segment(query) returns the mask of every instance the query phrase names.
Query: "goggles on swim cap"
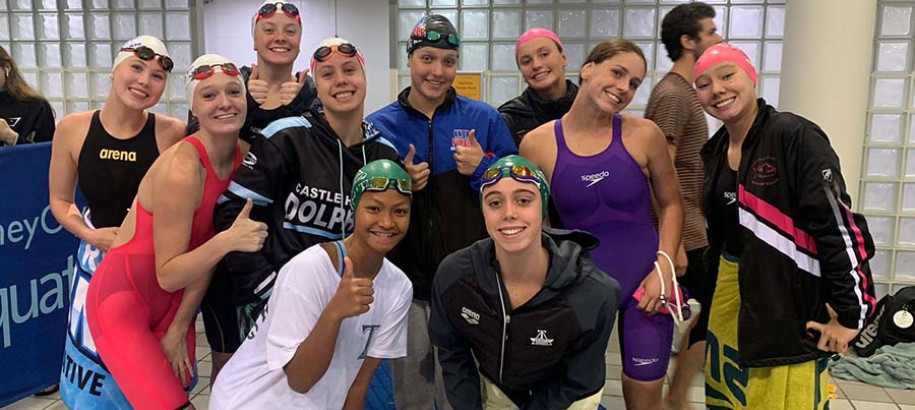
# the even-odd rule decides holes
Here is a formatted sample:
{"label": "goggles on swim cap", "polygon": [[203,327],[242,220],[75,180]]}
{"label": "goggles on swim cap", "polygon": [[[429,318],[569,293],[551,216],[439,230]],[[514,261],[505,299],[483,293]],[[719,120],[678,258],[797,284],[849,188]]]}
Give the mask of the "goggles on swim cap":
{"label": "goggles on swim cap", "polygon": [[549,188],[545,176],[542,171],[523,157],[516,155],[510,155],[499,160],[484,172],[480,186],[481,200],[483,190],[487,187],[495,184],[505,177],[510,177],[518,182],[535,184],[540,191],[542,203],[542,216],[545,220],[548,215],[548,211],[547,204],[549,196]]}
{"label": "goggles on swim cap", "polygon": [[535,171],[523,165],[509,165],[511,166],[495,167],[490,168],[484,173],[481,187],[485,187],[494,184],[506,176],[510,176],[514,179],[520,182],[540,184],[540,181],[535,174]]}
{"label": "goggles on swim cap", "polygon": [[396,188],[399,193],[410,196],[412,194],[412,181],[408,179],[391,178],[378,176],[370,178],[365,182],[365,191],[380,192],[385,191],[390,188]]}
{"label": "goggles on swim cap", "polygon": [[444,38],[448,43],[454,46],[460,46],[460,41],[459,37],[455,34],[450,34],[444,35],[434,30],[427,30],[425,33],[425,38],[427,41],[435,43],[440,41]]}
{"label": "goggles on swim cap", "polygon": [[139,46],[132,48],[128,47],[122,48],[118,51],[123,52],[131,52],[140,59],[146,61],[156,59],[161,68],[170,73],[174,67],[174,62],[170,57],[156,53],[153,49],[145,46]]}
{"label": "goggles on swim cap", "polygon": [[357,56],[358,52],[357,48],[352,43],[343,43],[338,45],[322,46],[316,49],[312,58],[318,62],[322,62],[328,60],[335,52],[340,54],[345,57],[352,57]]}
{"label": "goggles on swim cap", "polygon": [[412,29],[407,45],[407,50],[408,54],[419,48],[426,46],[431,46],[437,48],[458,50],[460,43],[460,39],[452,23],[444,16],[435,14],[422,17]]}
{"label": "goggles on swim cap", "polygon": [[350,204],[351,210],[355,213],[359,203],[365,191],[376,192],[382,192],[392,188],[397,190],[401,194],[405,195],[412,198],[412,182],[408,173],[398,164],[390,160],[386,160],[382,159],[371,162],[360,169],[354,178],[351,194],[351,200]]}
{"label": "goggles on swim cap", "polygon": [[193,72],[193,79],[198,80],[203,80],[208,78],[215,74],[215,70],[218,66],[224,74],[235,77],[239,75],[239,69],[232,62],[225,62],[227,63],[211,64],[204,64],[195,68]]}
{"label": "goggles on swim cap", "polygon": [[[301,26],[301,17],[298,9],[293,3],[278,2],[276,3],[269,3],[263,4],[257,12],[257,16],[255,20],[255,24],[262,19],[270,18],[276,13],[278,9],[281,9],[286,16],[296,19]],[[281,3],[280,7],[276,6]]]}

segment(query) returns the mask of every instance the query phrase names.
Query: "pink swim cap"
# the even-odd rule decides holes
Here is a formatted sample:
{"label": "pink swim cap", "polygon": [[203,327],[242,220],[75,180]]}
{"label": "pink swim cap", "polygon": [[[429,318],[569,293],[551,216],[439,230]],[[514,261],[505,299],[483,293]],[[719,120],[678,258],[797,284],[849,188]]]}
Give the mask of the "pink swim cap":
{"label": "pink swim cap", "polygon": [[539,27],[534,27],[523,33],[516,43],[516,57],[521,46],[534,39],[541,38],[549,38],[557,44],[560,52],[563,50],[563,46],[558,36],[552,31],[548,29]]}
{"label": "pink swim cap", "polygon": [[725,62],[730,62],[735,64],[746,72],[755,85],[757,84],[757,73],[752,63],[745,53],[740,49],[728,43],[719,43],[705,50],[694,65],[694,76],[697,77],[712,67]]}

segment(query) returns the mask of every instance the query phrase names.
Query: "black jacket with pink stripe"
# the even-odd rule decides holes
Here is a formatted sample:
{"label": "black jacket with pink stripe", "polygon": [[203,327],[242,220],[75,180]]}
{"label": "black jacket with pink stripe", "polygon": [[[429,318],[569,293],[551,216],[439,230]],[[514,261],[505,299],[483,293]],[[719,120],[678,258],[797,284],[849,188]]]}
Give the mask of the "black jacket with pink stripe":
{"label": "black jacket with pink stripe", "polygon": [[[738,178],[739,247],[741,251],[738,272],[741,302],[738,320],[739,364],[746,367],[769,367],[803,362],[830,355],[817,349],[818,334],[812,335],[806,329],[807,321],[828,322],[827,302],[837,311],[839,321],[844,327],[860,329],[875,307],[874,287],[868,263],[874,252],[874,244],[863,216],[852,212],[837,156],[821,127],[793,113],[780,113],[759,98],[759,112],[742,146]],[[725,166],[729,139],[727,129],[723,126],[704,146],[702,153],[705,170],[704,194],[710,246],[705,286],[713,290],[716,284],[725,226],[721,218],[709,213],[715,182]],[[703,308],[693,335],[705,334],[711,309]],[[701,302],[705,308],[711,305],[713,291]]]}

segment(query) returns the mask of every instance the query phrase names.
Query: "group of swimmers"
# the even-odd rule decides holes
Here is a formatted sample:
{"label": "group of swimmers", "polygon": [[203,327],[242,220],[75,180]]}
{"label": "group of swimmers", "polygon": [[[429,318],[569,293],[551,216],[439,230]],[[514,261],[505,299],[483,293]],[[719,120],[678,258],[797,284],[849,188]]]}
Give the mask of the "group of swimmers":
{"label": "group of swimmers", "polygon": [[[863,217],[851,212],[837,158],[821,128],[799,116],[778,112],[757,96],[755,67],[741,50],[720,41],[712,8],[702,3],[681,4],[664,17],[661,36],[675,67],[653,91],[646,119],[622,114],[645,79],[648,66],[640,48],[628,40],[606,40],[593,48],[579,70],[579,85],[565,79],[566,56],[560,38],[545,28],[529,29],[516,43],[516,62],[529,88],[498,109],[456,94],[453,86],[461,41],[451,21],[435,13],[421,18],[406,43],[411,82],[391,104],[365,117],[365,59],[355,44],[339,37],[324,39],[313,53],[309,69],[294,73],[304,21],[293,3],[266,0],[250,21],[258,63],[244,68],[214,53],[198,57],[186,73],[189,122],[147,112],[159,101],[174,64],[161,40],[145,35],[123,44],[114,61],[108,98],[102,110],[65,116],[55,132],[50,172],[51,210],[63,226],[82,240],[66,349],[67,361],[105,376],[97,386],[61,377],[62,398],[70,408],[194,409],[187,396],[196,383],[194,317],[201,310],[212,355],[210,408],[362,408],[380,361],[389,359],[398,409],[594,409],[601,401],[606,373],[604,357],[616,317],[619,330],[625,403],[629,409],[688,408],[684,391],[705,361],[707,404],[716,408],[823,409],[828,402],[825,363],[832,354],[845,351],[875,304],[868,262],[874,247]],[[693,326],[667,399],[661,400],[675,326]],[[725,123],[709,141],[703,111]],[[135,162],[101,157],[102,150],[135,152]],[[702,304],[698,320],[689,321],[688,293]],[[83,214],[73,202],[77,180],[89,206]]]}

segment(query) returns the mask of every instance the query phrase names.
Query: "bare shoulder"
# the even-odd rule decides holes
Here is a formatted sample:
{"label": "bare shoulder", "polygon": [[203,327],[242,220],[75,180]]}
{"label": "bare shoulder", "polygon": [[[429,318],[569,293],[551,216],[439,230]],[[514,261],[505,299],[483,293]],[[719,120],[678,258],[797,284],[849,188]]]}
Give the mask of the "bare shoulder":
{"label": "bare shoulder", "polygon": [[200,156],[196,149],[189,143],[178,143],[164,152],[156,162],[154,172],[157,186],[165,186],[170,191],[175,191],[177,197],[179,192],[183,194],[191,190],[202,187],[205,180],[205,171],[201,164]]}
{"label": "bare shoulder", "polygon": [[186,123],[176,118],[165,115],[156,115],[156,137],[160,152],[172,146],[186,136]]}
{"label": "bare shoulder", "polygon": [[623,121],[623,134],[625,139],[636,139],[640,141],[660,142],[666,144],[666,140],[662,132],[655,122],[644,118],[626,114],[622,115]]}
{"label": "bare shoulder", "polygon": [[54,140],[57,141],[59,136],[67,139],[80,138],[85,138],[91,123],[91,119],[94,111],[88,111],[86,112],[76,113],[65,116],[59,123],[56,128],[56,133]]}
{"label": "bare shoulder", "polygon": [[536,160],[547,158],[551,155],[555,157],[556,149],[556,138],[554,130],[554,120],[541,125],[533,130],[527,133],[522,140],[519,149],[519,154],[533,161],[539,165],[543,165]]}
{"label": "bare shoulder", "polygon": [[56,127],[52,144],[56,148],[64,148],[68,151],[75,157],[81,149],[87,135],[91,123],[91,119],[94,111],[87,111],[68,115],[64,117]]}

